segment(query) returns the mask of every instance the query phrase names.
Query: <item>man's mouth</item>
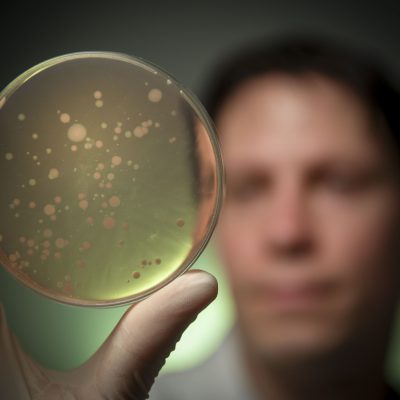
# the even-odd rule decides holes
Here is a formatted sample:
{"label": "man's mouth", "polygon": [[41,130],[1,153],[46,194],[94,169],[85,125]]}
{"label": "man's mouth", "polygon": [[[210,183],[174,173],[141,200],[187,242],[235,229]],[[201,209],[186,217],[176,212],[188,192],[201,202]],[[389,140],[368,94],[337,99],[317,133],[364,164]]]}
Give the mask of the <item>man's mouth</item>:
{"label": "man's mouth", "polygon": [[301,283],[281,284],[267,285],[264,289],[262,295],[264,304],[265,304],[271,309],[282,311],[299,310],[305,310],[316,307],[322,303],[329,293],[331,286],[325,283],[317,282],[303,282]]}

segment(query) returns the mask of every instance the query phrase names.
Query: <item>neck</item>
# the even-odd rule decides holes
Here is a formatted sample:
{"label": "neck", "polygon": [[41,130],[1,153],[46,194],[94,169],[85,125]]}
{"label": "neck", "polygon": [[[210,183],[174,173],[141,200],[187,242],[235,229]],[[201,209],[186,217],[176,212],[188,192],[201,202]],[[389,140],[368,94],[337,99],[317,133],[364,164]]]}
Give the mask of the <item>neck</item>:
{"label": "neck", "polygon": [[369,337],[369,342],[360,340],[356,343],[332,354],[319,357],[312,360],[291,360],[287,362],[278,362],[261,357],[251,350],[243,336],[239,334],[241,343],[241,350],[249,375],[250,380],[258,394],[260,399],[271,400],[352,400],[356,399],[371,400],[382,400],[386,398],[387,386],[384,376],[385,351],[388,343],[383,336],[380,341],[375,335],[364,335]]}

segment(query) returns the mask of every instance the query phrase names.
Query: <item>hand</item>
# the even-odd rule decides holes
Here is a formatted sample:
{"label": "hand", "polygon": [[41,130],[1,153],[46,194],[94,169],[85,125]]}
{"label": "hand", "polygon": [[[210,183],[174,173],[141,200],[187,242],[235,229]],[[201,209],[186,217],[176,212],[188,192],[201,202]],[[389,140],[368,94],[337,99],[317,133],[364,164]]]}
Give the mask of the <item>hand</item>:
{"label": "hand", "polygon": [[34,362],[21,348],[12,334],[6,330],[5,323],[0,321],[0,390],[3,400],[56,400],[60,399],[77,400],[140,400],[148,398],[148,393],[165,360],[174,349],[182,334],[189,324],[195,320],[199,312],[205,308],[217,296],[217,282],[213,276],[201,270],[192,270],[179,277],[146,299],[131,306],[102,346],[89,360],[80,366],[67,372],[59,372],[46,369]]}

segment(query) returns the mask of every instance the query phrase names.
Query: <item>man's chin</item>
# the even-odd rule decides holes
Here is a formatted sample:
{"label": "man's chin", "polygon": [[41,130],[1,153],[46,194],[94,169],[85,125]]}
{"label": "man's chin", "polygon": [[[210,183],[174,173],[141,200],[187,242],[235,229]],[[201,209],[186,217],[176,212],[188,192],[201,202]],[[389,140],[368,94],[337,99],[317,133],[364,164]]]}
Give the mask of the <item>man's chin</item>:
{"label": "man's chin", "polygon": [[258,330],[255,334],[247,333],[245,339],[248,349],[259,359],[284,365],[287,364],[291,366],[307,364],[329,358],[336,353],[343,343],[343,341],[339,334],[329,333],[312,330],[293,329],[290,331],[274,331],[270,330],[263,335]]}

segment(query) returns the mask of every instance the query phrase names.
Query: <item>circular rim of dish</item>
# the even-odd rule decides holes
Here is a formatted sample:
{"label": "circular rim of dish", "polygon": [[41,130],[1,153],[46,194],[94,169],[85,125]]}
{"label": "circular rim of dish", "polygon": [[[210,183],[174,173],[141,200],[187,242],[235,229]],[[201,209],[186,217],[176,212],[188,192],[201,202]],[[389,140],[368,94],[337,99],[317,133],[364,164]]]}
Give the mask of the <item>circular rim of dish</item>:
{"label": "circular rim of dish", "polygon": [[0,255],[0,264],[15,279],[24,286],[45,297],[62,304],[85,307],[104,308],[127,305],[140,302],[171,282],[190,269],[200,256],[209,242],[215,229],[226,194],[226,179],[220,144],[214,123],[202,104],[192,91],[183,85],[171,74],[152,62],[140,57],[119,52],[107,51],[80,51],[54,57],[34,65],[11,81],[0,93],[0,99],[5,98],[5,101],[26,82],[36,75],[47,69],[64,62],[73,60],[93,58],[102,58],[125,62],[129,63],[153,73],[159,74],[173,83],[178,89],[183,97],[204,125],[211,143],[216,164],[216,181],[217,191],[213,214],[207,232],[199,243],[197,250],[192,257],[175,270],[170,276],[148,289],[133,295],[111,300],[94,300],[78,299],[52,294],[33,281],[28,282],[18,277],[19,272],[8,267],[6,262],[2,262],[1,251]]}

